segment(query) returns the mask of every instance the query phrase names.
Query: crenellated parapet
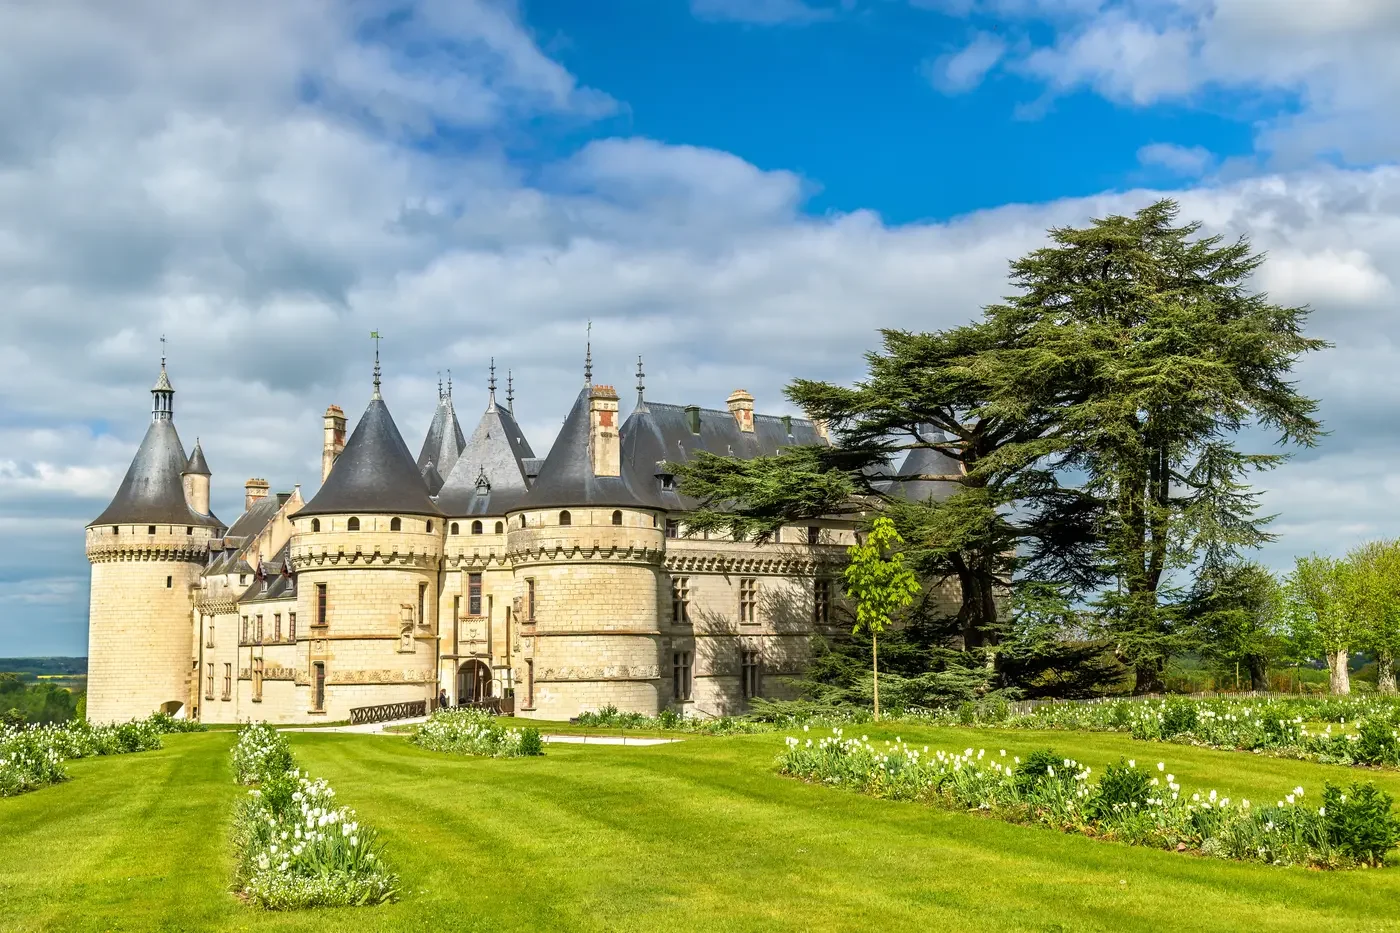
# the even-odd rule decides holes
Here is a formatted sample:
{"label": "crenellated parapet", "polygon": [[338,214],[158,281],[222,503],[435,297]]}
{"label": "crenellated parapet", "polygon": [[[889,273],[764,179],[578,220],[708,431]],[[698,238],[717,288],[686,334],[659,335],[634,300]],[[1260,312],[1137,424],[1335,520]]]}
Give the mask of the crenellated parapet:
{"label": "crenellated parapet", "polygon": [[203,563],[207,560],[214,529],[205,526],[165,525],[104,525],[89,527],[86,531],[85,552],[90,563],[103,563],[137,561],[153,561]]}
{"label": "crenellated parapet", "polygon": [[443,555],[443,531],[441,522],[419,516],[370,515],[364,516],[342,516],[325,515],[312,518],[293,517],[294,529],[289,554],[294,570],[352,568],[379,568],[435,570],[440,567]]}
{"label": "crenellated parapet", "polygon": [[828,575],[838,572],[847,563],[844,549],[831,548],[820,551],[813,547],[813,553],[784,553],[776,554],[755,551],[751,554],[739,554],[714,551],[685,551],[669,550],[664,557],[664,569],[669,573],[709,573],[746,576],[809,576]]}

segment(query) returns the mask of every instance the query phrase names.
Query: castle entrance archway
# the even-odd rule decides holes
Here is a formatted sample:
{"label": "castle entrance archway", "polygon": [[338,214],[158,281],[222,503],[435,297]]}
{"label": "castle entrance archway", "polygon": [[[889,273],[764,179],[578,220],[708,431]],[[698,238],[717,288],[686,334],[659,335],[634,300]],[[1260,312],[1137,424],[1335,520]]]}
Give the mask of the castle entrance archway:
{"label": "castle entrance archway", "polygon": [[491,695],[492,672],[488,665],[479,660],[469,660],[460,665],[457,680],[457,703],[462,704],[483,701]]}

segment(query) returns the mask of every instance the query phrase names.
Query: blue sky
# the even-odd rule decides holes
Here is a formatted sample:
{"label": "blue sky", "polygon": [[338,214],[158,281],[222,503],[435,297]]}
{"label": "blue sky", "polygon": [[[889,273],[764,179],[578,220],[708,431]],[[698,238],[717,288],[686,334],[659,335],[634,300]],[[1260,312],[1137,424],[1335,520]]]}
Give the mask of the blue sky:
{"label": "blue sky", "polygon": [[595,377],[628,388],[637,355],[645,356],[649,398],[718,407],[736,386],[751,390],[762,413],[791,413],[781,388],[797,376],[851,382],[879,327],[932,329],[964,323],[1007,292],[1006,263],[1043,243],[1045,230],[1173,197],[1211,233],[1249,236],[1270,255],[1255,284],[1281,302],[1313,306],[1312,331],[1337,345],[1299,366],[1300,387],[1321,400],[1327,440],[1258,482],[1281,538],[1259,556],[1280,571],[1307,551],[1334,553],[1400,528],[1400,293],[1400,127],[1392,111],[1400,90],[1400,5],[1390,0],[350,0],[250,0],[237,4],[53,0],[0,6],[0,391],[0,656],[85,653],[88,589],[82,529],[112,497],[146,428],[162,333],[168,337],[177,426],[188,448],[200,436],[212,471],[214,511],[231,523],[250,475],[313,495],[319,475],[321,412],[335,402],[355,420],[368,399],[372,328],[384,334],[385,397],[410,447],[418,449],[436,401],[437,372],[452,369],[467,432],[484,406],[488,361],[515,372],[518,417],[537,451],[546,451],[580,382],[585,323],[592,320]]}

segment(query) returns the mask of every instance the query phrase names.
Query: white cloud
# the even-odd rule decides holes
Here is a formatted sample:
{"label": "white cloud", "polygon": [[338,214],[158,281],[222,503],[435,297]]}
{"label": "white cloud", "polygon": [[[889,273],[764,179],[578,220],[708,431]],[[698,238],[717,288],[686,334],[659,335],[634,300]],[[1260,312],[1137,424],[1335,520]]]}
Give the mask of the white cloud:
{"label": "white cloud", "polygon": [[947,94],[961,94],[976,88],[1001,59],[1006,50],[1005,43],[997,36],[987,33],[979,33],[970,43],[957,52],[946,54],[925,62],[923,68],[926,78],[939,90]]}
{"label": "white cloud", "polygon": [[[830,18],[835,11],[831,8],[814,5],[802,0],[690,0],[691,12],[698,18],[706,20],[735,22],[759,25],[802,24]],[[849,5],[843,2],[842,7]]]}
{"label": "white cloud", "polygon": [[1214,157],[1206,148],[1199,146],[1188,147],[1167,143],[1155,143],[1141,147],[1137,154],[1139,162],[1145,166],[1161,167],[1179,176],[1192,177],[1203,174],[1214,163]]}

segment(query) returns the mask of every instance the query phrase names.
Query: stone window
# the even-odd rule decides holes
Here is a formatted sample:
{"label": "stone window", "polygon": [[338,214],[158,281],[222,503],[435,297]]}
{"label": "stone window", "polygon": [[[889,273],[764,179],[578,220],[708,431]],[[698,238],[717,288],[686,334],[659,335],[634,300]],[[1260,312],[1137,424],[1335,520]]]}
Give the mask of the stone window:
{"label": "stone window", "polygon": [[673,653],[673,698],[679,702],[692,700],[692,653],[687,651]]}
{"label": "stone window", "polygon": [[193,526],[187,526],[187,536],[192,536],[193,532]]}
{"label": "stone window", "polygon": [[527,621],[533,623],[536,619],[536,586],[534,578],[527,578],[526,582],[527,586],[527,613],[526,617]]}
{"label": "stone window", "polygon": [[247,586],[247,574],[239,574],[239,586]]}
{"label": "stone window", "polygon": [[450,534],[455,535],[459,535],[459,523],[453,522],[450,526]]}
{"label": "stone window", "polygon": [[468,617],[478,617],[482,615],[482,573],[469,573],[468,578]]}
{"label": "stone window", "polygon": [[523,513],[520,518],[520,527],[525,529],[526,525],[526,517]]}
{"label": "stone window", "polygon": [[527,705],[532,708],[535,706],[535,688],[534,665],[533,659],[525,659],[527,678]]}
{"label": "stone window", "polygon": [[148,535],[152,535],[156,534],[156,525],[148,525]]}
{"label": "stone window", "polygon": [[623,513],[619,510],[614,510],[612,514],[612,525],[619,526],[623,524]]}
{"label": "stone window", "polygon": [[432,520],[427,520],[426,525],[426,532],[430,534],[433,530],[433,524]]}
{"label": "stone window", "polygon": [[232,663],[224,663],[224,673],[222,697],[223,700],[230,700],[232,696],[233,667]]}
{"label": "stone window", "polygon": [[358,517],[350,517],[347,522],[347,531],[360,531],[360,522]]}
{"label": "stone window", "polygon": [[425,611],[427,584],[420,583],[418,589],[417,612],[417,620],[419,625],[426,625],[427,621]]}
{"label": "stone window", "polygon": [[494,530],[496,534],[501,534],[504,530],[504,525],[502,521],[497,521],[494,526]]}
{"label": "stone window", "polygon": [[119,526],[111,526],[111,531],[113,535],[119,534]]}
{"label": "stone window", "polygon": [[290,643],[296,641],[296,612],[288,612],[288,623],[287,638]]}
{"label": "stone window", "polygon": [[241,637],[240,642],[245,644],[249,642],[249,617],[245,614],[242,618]]}
{"label": "stone window", "polygon": [[674,539],[679,537],[679,531],[680,525],[678,520],[671,519],[667,519],[665,525],[665,537]]}
{"label": "stone window", "polygon": [[325,626],[328,624],[328,611],[327,584],[316,584],[316,613],[314,625]]}
{"label": "stone window", "polygon": [[820,624],[828,623],[830,619],[831,583],[830,579],[816,579],[814,590],[814,609],[813,622]]}
{"label": "stone window", "polygon": [[320,532],[320,522],[318,518],[313,518],[311,522],[311,532]]}
{"label": "stone window", "polygon": [[166,588],[168,589],[173,588],[173,577],[168,575],[166,579]]}
{"label": "stone window", "polygon": [[820,535],[821,529],[816,526],[811,526],[807,528],[807,543],[810,545],[814,545],[820,543]]}
{"label": "stone window", "polygon": [[401,531],[402,527],[402,523],[400,517],[392,517],[390,524],[390,531],[395,532]]}
{"label": "stone window", "polygon": [[313,711],[325,711],[326,666],[324,662],[313,662]]}
{"label": "stone window", "polygon": [[210,661],[207,665],[206,684],[205,699],[213,700],[214,696],[214,663]]}
{"label": "stone window", "polygon": [[744,578],[739,581],[739,622],[749,624],[756,623],[757,587],[757,582],[755,578]]}
{"label": "stone window", "polygon": [[262,698],[263,674],[264,670],[263,665],[263,659],[255,657],[252,661],[252,700],[255,702],[261,702]]}
{"label": "stone window", "polygon": [[741,682],[742,694],[745,699],[750,699],[760,695],[761,677],[761,662],[759,650],[742,650],[741,655]]}
{"label": "stone window", "polygon": [[279,612],[274,614],[274,641],[278,642],[282,641],[282,614]]}
{"label": "stone window", "polygon": [[688,608],[690,593],[688,577],[672,577],[672,621],[677,624],[685,624],[690,621]]}
{"label": "stone window", "polygon": [[259,644],[263,644],[263,615],[259,613],[256,617],[255,643]]}
{"label": "stone window", "polygon": [[571,526],[571,515],[569,511],[565,510],[559,513],[559,524],[562,526]]}
{"label": "stone window", "polygon": [[471,528],[471,533],[474,535],[479,535],[483,533],[483,525],[481,521],[473,521]]}
{"label": "stone window", "polygon": [[215,629],[213,621],[211,617],[207,629],[206,647],[210,648],[214,648],[214,635]]}

